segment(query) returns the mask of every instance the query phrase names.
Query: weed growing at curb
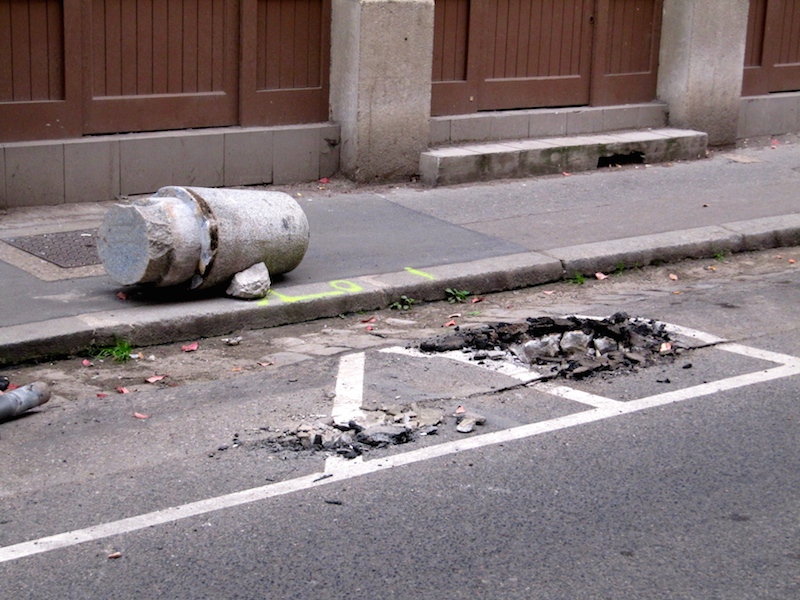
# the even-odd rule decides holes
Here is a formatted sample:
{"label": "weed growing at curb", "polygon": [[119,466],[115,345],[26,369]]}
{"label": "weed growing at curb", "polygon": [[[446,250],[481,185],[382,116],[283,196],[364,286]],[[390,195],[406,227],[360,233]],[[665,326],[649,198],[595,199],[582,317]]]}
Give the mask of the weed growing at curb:
{"label": "weed growing at curb", "polygon": [[582,274],[578,272],[576,272],[572,278],[568,280],[570,281],[568,282],[579,285],[583,285],[586,281],[586,277]]}
{"label": "weed growing at curb", "polygon": [[109,347],[99,349],[95,355],[99,359],[112,358],[117,362],[126,362],[130,359],[132,350],[133,349],[129,342],[123,339],[116,339],[114,345]]}
{"label": "weed growing at curb", "polygon": [[389,308],[395,310],[410,310],[415,302],[415,300],[405,295],[401,295],[397,301],[393,302],[389,305]]}
{"label": "weed growing at curb", "polygon": [[463,303],[470,294],[469,290],[460,290],[456,288],[446,288],[445,292],[447,299],[450,303]]}

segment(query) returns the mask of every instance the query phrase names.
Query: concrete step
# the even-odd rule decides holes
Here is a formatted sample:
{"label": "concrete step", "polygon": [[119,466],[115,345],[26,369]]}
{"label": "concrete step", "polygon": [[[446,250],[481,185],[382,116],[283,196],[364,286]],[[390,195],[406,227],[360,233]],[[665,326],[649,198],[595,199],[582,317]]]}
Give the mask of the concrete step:
{"label": "concrete step", "polygon": [[604,134],[508,141],[443,147],[423,152],[420,159],[420,172],[423,183],[432,186],[542,175],[585,171],[616,164],[653,163],[705,158],[707,146],[707,134],[699,131],[661,128],[648,130],[618,131]]}

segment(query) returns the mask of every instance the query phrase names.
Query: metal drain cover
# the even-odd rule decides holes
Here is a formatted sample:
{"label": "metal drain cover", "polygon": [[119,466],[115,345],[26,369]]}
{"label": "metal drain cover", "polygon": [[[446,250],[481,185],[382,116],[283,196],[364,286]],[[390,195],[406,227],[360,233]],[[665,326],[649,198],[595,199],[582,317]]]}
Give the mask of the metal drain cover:
{"label": "metal drain cover", "polygon": [[14,238],[3,239],[2,241],[8,244],[63,268],[73,268],[101,264],[97,251],[96,242],[97,229],[61,232]]}

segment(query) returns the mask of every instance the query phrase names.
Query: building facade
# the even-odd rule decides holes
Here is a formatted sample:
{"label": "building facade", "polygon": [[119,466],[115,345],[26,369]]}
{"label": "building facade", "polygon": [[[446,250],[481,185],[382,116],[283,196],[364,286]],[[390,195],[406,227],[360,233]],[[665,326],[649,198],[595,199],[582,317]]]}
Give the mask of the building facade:
{"label": "building facade", "polygon": [[706,131],[712,144],[730,144],[741,138],[800,131],[800,0],[0,0],[0,208],[103,200],[149,192],[169,184],[224,186],[307,181],[341,172],[358,181],[401,180],[417,172],[420,153],[431,145],[668,125]]}

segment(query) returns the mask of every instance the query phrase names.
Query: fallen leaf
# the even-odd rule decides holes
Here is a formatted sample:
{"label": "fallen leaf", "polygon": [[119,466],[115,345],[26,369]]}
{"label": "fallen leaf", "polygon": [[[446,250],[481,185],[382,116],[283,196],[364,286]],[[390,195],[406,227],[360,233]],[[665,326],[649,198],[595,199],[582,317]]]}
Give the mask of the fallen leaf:
{"label": "fallen leaf", "polygon": [[96,394],[98,398],[103,398],[108,396],[108,394],[107,393],[99,392]]}
{"label": "fallen leaf", "polygon": [[377,321],[376,316],[375,318],[374,316],[367,319],[364,319],[360,322],[365,323],[373,323]]}
{"label": "fallen leaf", "polygon": [[600,280],[604,280],[608,278],[608,276],[601,272],[596,272],[595,275],[596,279]]}
{"label": "fallen leaf", "polygon": [[551,290],[548,290],[541,292],[546,295],[553,295],[554,293],[555,292]]}
{"label": "fallen leaf", "polygon": [[478,303],[484,301],[484,298],[482,297],[474,297],[471,299],[471,303]]}
{"label": "fallen leaf", "polygon": [[326,177],[324,177],[319,179],[319,183],[323,184],[327,184],[330,183],[330,179]]}
{"label": "fallen leaf", "polygon": [[788,262],[790,264],[795,264],[796,262],[796,260],[794,259],[789,259]]}
{"label": "fallen leaf", "polygon": [[682,293],[679,291],[674,291],[673,293],[674,295],[678,295]]}
{"label": "fallen leaf", "polygon": [[257,362],[258,365],[263,367],[272,366],[275,364],[274,360],[267,360],[269,361]]}
{"label": "fallen leaf", "polygon": [[706,267],[706,269],[712,271],[716,271],[716,267],[712,265],[710,265]]}
{"label": "fallen leaf", "polygon": [[566,172],[562,172],[563,177],[564,176],[568,176],[566,177],[573,175],[570,173]]}
{"label": "fallen leaf", "polygon": [[182,351],[185,352],[190,352],[195,351],[199,348],[199,344],[198,342],[194,342],[187,345],[182,346]]}
{"label": "fallen leaf", "polygon": [[451,327],[456,325],[456,321],[455,320],[451,320],[449,321],[442,326],[446,327]]}
{"label": "fallen leaf", "polygon": [[466,409],[461,405],[460,405],[456,408],[455,413],[456,414],[462,414],[466,412]]}
{"label": "fallen leaf", "polygon": [[150,417],[150,415],[145,414],[137,412],[134,412],[134,417],[138,419],[149,419]]}
{"label": "fallen leaf", "polygon": [[373,329],[372,325],[367,325],[366,327],[366,331],[372,331]]}
{"label": "fallen leaf", "polygon": [[773,149],[777,149],[779,143],[778,140],[774,139],[772,139],[771,142],[771,148]]}
{"label": "fallen leaf", "polygon": [[89,367],[93,366],[93,363],[87,359],[83,359],[82,363],[84,367]]}
{"label": "fallen leaf", "polygon": [[123,300],[123,301],[127,299],[127,294],[124,294],[126,293],[120,291],[116,295],[118,299]]}
{"label": "fallen leaf", "polygon": [[666,353],[672,350],[672,344],[669,342],[663,342],[660,347],[659,350],[660,353]]}
{"label": "fallen leaf", "polygon": [[119,385],[116,389],[118,393],[122,394],[126,394],[130,393],[128,389],[124,387],[120,386]]}
{"label": "fallen leaf", "polygon": [[779,260],[782,260],[782,255],[775,255],[775,258]]}
{"label": "fallen leaf", "polygon": [[241,367],[234,367],[230,370],[233,372],[239,372],[243,370],[243,368]]}
{"label": "fallen leaf", "polygon": [[678,276],[676,274],[672,273],[668,276],[670,280],[676,281],[678,280]]}
{"label": "fallen leaf", "polygon": [[167,376],[165,375],[154,375],[144,380],[149,383],[154,383],[162,380]]}
{"label": "fallen leaf", "polygon": [[108,555],[108,559],[117,559],[121,557],[122,555],[122,553],[118,551]]}
{"label": "fallen leaf", "polygon": [[460,318],[463,315],[460,313],[453,313],[455,314],[448,315],[448,319]]}

